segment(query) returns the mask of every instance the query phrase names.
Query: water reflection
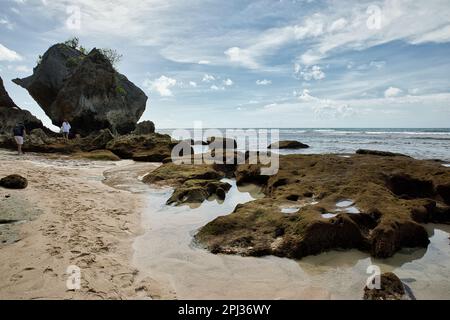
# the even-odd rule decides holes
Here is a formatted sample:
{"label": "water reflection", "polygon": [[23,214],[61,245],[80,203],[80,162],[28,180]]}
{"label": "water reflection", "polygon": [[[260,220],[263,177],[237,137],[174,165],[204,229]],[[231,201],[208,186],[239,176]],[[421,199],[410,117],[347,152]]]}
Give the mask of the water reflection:
{"label": "water reflection", "polygon": [[254,186],[237,187],[235,181],[226,179],[232,186],[224,201],[220,203],[215,199],[202,203],[193,209],[188,206],[171,207],[164,204],[174,190],[172,188],[154,189],[150,190],[148,195],[149,203],[143,218],[143,224],[146,231],[142,236],[136,239],[134,246],[135,250],[134,263],[141,270],[147,271],[154,279],[174,289],[179,299],[313,299],[362,299],[363,288],[369,275],[366,271],[368,266],[375,264],[381,268],[382,272],[393,271],[405,282],[409,285],[418,299],[443,298],[450,298],[450,251],[449,238],[450,226],[427,225],[431,242],[427,249],[405,249],[388,259],[383,260],[371,258],[368,254],[357,250],[331,251],[315,256],[310,256],[298,261],[270,256],[261,258],[220,255],[215,255],[194,245],[192,241],[194,235],[200,227],[217,217],[231,213],[237,204],[248,202],[262,196],[261,191]]}

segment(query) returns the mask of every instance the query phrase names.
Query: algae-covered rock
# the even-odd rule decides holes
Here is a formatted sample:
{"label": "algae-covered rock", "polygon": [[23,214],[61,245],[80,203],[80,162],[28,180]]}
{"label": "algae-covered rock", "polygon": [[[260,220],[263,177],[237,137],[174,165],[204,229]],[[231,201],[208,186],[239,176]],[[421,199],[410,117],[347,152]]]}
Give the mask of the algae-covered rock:
{"label": "algae-covered rock", "polygon": [[132,159],[136,161],[155,162],[161,162],[165,159],[171,157],[172,148],[176,143],[172,142],[171,136],[154,133],[155,134],[141,135],[127,135],[119,136],[112,140],[107,144],[106,148],[118,156],[123,159]]}
{"label": "algae-covered rock", "polygon": [[[337,155],[289,155],[280,157],[280,167],[277,174],[263,177],[260,173],[260,165],[239,165],[235,172],[237,184],[256,183],[261,185],[265,194],[265,198],[238,205],[232,214],[217,218],[201,228],[196,238],[210,250],[216,252],[258,256],[270,254],[286,257],[298,258],[332,249],[355,248],[371,253],[375,257],[387,258],[404,247],[426,247],[429,242],[428,235],[424,227],[418,222],[450,222],[450,207],[445,203],[447,188],[450,182],[450,172],[435,162],[416,160],[406,157],[383,157],[371,155],[356,155],[349,158],[344,158]],[[286,214],[282,211],[283,206],[298,207],[298,212]]]}
{"label": "algae-covered rock", "polygon": [[169,162],[162,165],[144,177],[143,182],[151,184],[162,184],[174,186],[175,190],[171,196],[167,201],[167,204],[174,204],[179,205],[185,203],[201,203],[212,196],[214,196],[221,200],[225,198],[227,192],[231,187],[230,183],[219,181],[225,177],[225,173],[214,169],[212,165],[200,164],[201,165],[187,164],[177,164]]}
{"label": "algae-covered rock", "polygon": [[415,299],[411,292],[407,292],[405,289],[405,286],[399,278],[392,272],[388,272],[380,275],[380,288],[368,288],[367,285],[364,289],[364,300],[410,300]]}
{"label": "algae-covered rock", "polygon": [[219,200],[224,200],[227,192],[231,187],[230,183],[225,182],[210,180],[204,180],[192,179],[184,182],[181,186],[177,187],[171,196],[166,203],[179,205],[185,203],[201,203],[206,200],[215,195]]}

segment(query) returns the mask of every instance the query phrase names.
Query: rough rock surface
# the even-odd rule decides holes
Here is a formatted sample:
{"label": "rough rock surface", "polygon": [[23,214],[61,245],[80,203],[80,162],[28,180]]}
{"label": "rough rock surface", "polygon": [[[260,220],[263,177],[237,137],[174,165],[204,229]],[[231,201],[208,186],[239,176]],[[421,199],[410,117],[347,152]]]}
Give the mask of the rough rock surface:
{"label": "rough rock surface", "polygon": [[5,188],[12,189],[25,189],[28,185],[28,183],[27,179],[21,176],[16,174],[13,174],[0,179],[0,186]]}
{"label": "rough rock surface", "polygon": [[119,161],[120,159],[119,157],[108,150],[93,150],[95,151],[85,152],[76,153],[75,152],[74,157],[80,159],[87,159],[97,161]]}
{"label": "rough rock surface", "polygon": [[236,149],[237,147],[237,141],[231,138],[217,137],[208,137],[206,142],[208,143],[210,149],[214,150],[215,149]]}
{"label": "rough rock surface", "polygon": [[114,136],[109,129],[104,129],[97,132],[91,133],[90,135],[82,139],[81,143],[82,145],[82,149],[85,151],[90,151],[106,149],[107,144],[115,138]]}
{"label": "rough rock surface", "polygon": [[161,166],[144,177],[143,181],[146,183],[170,185],[176,187],[170,198],[167,200],[167,204],[174,204],[178,205],[183,204],[201,203],[212,196],[214,196],[220,200],[225,199],[226,193],[231,187],[230,183],[219,181],[225,177],[225,173],[215,170],[211,165],[201,164],[203,165],[182,164],[166,163]]}
{"label": "rough rock surface", "polygon": [[13,101],[9,96],[4,86],[2,78],[0,76],[0,134],[12,134],[12,131],[18,122],[22,122],[29,131],[36,128],[43,128],[42,122],[35,117],[28,111],[20,109]]}
{"label": "rough rock surface", "polygon": [[410,300],[415,299],[412,293],[407,293],[404,285],[400,279],[392,272],[381,274],[380,279],[380,289],[370,289],[366,286],[364,289],[364,300]]}
{"label": "rough rock surface", "polygon": [[38,66],[34,68],[32,76],[22,79],[15,79],[14,82],[26,89],[42,108],[56,126],[60,126],[64,118],[69,120],[74,132],[86,135],[98,130],[107,128],[114,132],[122,134],[128,133],[134,130],[137,122],[145,110],[147,97],[142,90],[137,87],[124,76],[116,71],[100,50],[94,49],[87,55],[64,44],[57,44],[48,49]]}
{"label": "rough rock surface", "polygon": [[[369,252],[375,257],[387,258],[403,247],[426,247],[429,243],[427,231],[419,222],[450,222],[450,208],[445,202],[446,191],[450,181],[450,169],[431,161],[422,161],[404,157],[389,158],[370,155],[355,155],[349,158],[343,158],[336,155],[289,155],[280,157],[280,171],[274,176],[260,176],[258,165],[239,165],[235,173],[238,184],[255,183],[262,185],[265,198],[238,205],[230,215],[219,217],[202,228],[195,237],[213,252],[258,256],[271,254],[284,257],[299,258],[333,249],[344,248],[355,248]],[[298,208],[298,212],[286,214],[281,211],[285,206]],[[348,199],[348,204],[342,208],[338,206],[338,202]]]}
{"label": "rough rock surface", "polygon": [[273,143],[268,146],[268,149],[300,149],[309,148],[309,146],[305,144],[298,141],[292,140],[284,140],[277,142]]}
{"label": "rough rock surface", "polygon": [[140,135],[150,134],[155,133],[155,126],[153,122],[148,120],[144,121],[143,121],[137,124],[135,129],[133,132],[133,134]]}
{"label": "rough rock surface", "polygon": [[191,204],[194,203],[201,203],[206,200],[213,196],[217,197],[220,200],[224,200],[227,192],[231,187],[230,183],[213,180],[192,179],[184,182],[181,186],[177,187],[171,197],[167,200],[166,204],[174,204],[179,205],[185,203]]}
{"label": "rough rock surface", "polygon": [[106,149],[109,150],[118,156],[123,159],[132,159],[136,161],[153,162],[161,162],[165,159],[170,158],[173,146],[177,143],[173,142],[170,136],[156,133],[152,134],[146,135],[129,135],[119,136],[112,140],[107,144]]}

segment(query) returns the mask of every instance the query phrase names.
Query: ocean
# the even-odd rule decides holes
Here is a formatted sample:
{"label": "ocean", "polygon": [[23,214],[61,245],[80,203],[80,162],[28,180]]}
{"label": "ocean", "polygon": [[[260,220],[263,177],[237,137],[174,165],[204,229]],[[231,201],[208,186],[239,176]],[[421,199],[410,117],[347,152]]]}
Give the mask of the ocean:
{"label": "ocean", "polygon": [[[280,150],[280,154],[290,154],[294,153],[307,154],[322,154],[326,153],[343,154],[353,153],[358,149],[368,149],[395,152],[404,154],[419,159],[439,159],[445,161],[450,161],[450,128],[413,128],[313,128],[285,128],[279,130],[279,134],[280,140],[296,140],[307,144],[311,147],[307,149],[291,150]],[[172,135],[173,129],[159,129],[158,132]],[[223,132],[227,129],[219,129]]]}

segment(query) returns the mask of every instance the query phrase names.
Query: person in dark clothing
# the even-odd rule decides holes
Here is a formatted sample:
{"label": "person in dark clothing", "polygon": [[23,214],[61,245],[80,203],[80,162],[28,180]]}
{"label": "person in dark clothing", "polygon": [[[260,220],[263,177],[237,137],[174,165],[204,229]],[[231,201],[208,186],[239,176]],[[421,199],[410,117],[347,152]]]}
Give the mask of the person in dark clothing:
{"label": "person in dark clothing", "polygon": [[24,137],[26,133],[26,131],[25,127],[23,123],[19,123],[14,127],[13,132],[13,134],[18,147],[18,154],[21,155],[23,154],[22,147],[22,146],[24,142]]}

